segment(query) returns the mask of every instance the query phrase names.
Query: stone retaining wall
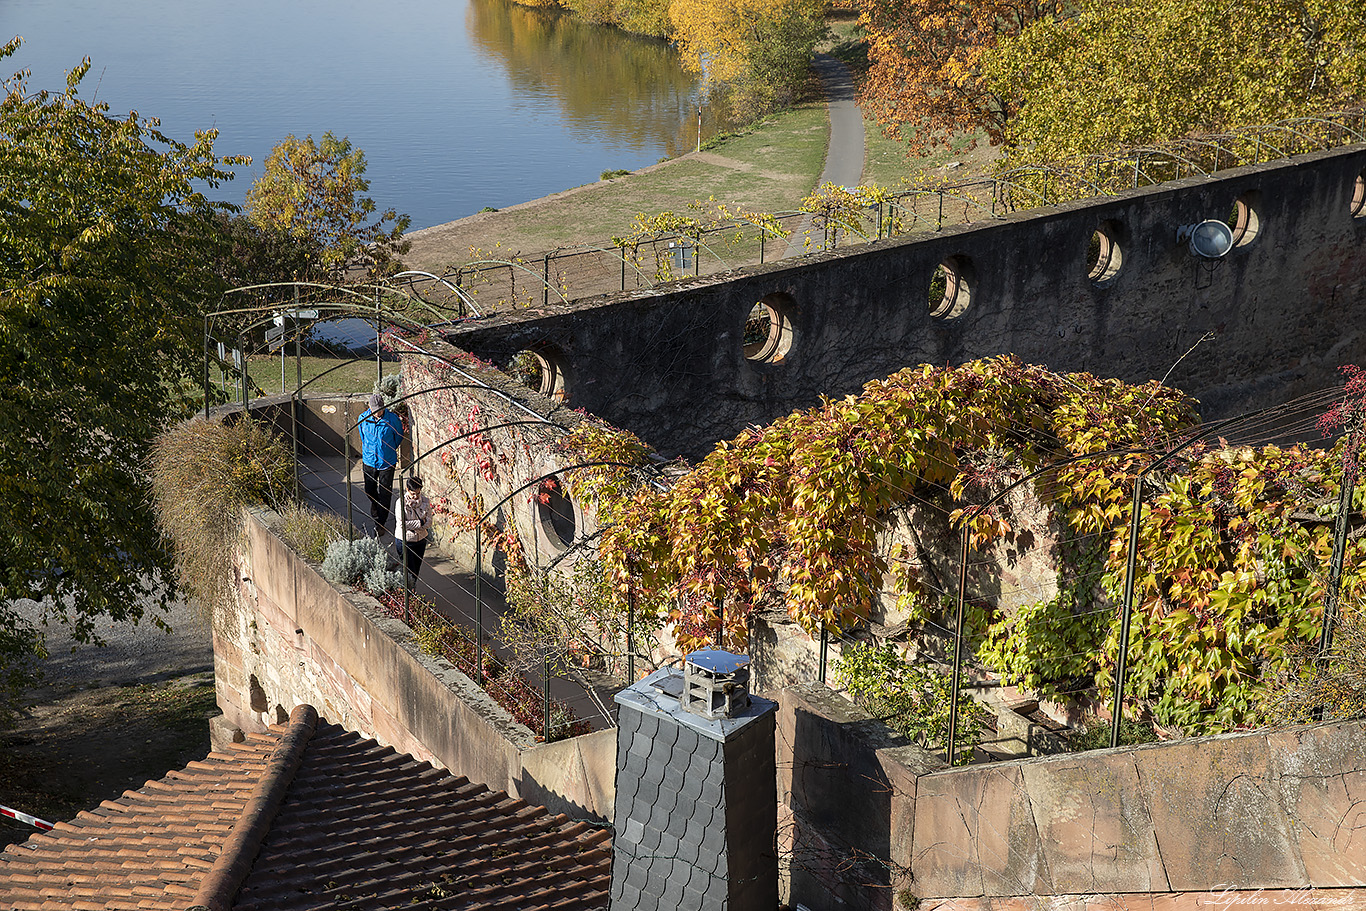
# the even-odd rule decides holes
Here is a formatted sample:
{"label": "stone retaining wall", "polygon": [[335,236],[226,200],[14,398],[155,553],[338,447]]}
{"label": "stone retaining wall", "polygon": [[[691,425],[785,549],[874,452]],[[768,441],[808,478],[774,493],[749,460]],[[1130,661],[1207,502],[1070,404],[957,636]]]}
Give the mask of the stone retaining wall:
{"label": "stone retaining wall", "polygon": [[[451,329],[448,339],[482,358],[503,364],[519,349],[547,351],[563,373],[567,402],[632,431],[664,454],[698,456],[751,424],[765,424],[819,399],[858,393],[863,384],[919,363],[956,363],[1005,352],[1058,371],[1088,371],[1137,383],[1162,377],[1200,400],[1205,418],[1220,418],[1279,403],[1337,382],[1339,365],[1366,360],[1366,335],[1359,330],[1366,304],[1366,212],[1353,214],[1353,193],[1366,168],[1366,147],[1355,145],[1009,216],[666,284],[658,288],[501,312]],[[1241,201],[1256,218],[1239,245],[1219,261],[1199,260],[1177,236],[1178,228],[1210,219],[1224,221]],[[971,298],[936,315],[928,296],[933,274],[945,262],[957,263]],[[743,332],[754,305],[766,301],[782,323],[773,355],[745,348]],[[1108,230],[1123,259],[1116,274],[1096,282],[1088,276],[1087,246],[1097,229]],[[1209,332],[1213,337],[1185,356]]]}
{"label": "stone retaining wall", "polygon": [[247,514],[245,540],[237,562],[236,605],[215,615],[213,633],[218,704],[224,713],[218,734],[262,731],[302,703],[312,704],[323,718],[461,775],[560,812],[603,820],[611,819],[615,760],[615,732],[603,731],[559,743],[537,745],[533,732],[516,722],[484,692],[446,660],[422,653],[411,630],[403,622],[385,617],[367,594],[335,588],[270,530],[276,514],[261,509]]}
{"label": "stone retaining wall", "polygon": [[1144,907],[1157,895],[1267,889],[1326,889],[1366,886],[1366,721],[1341,722],[946,769],[939,758],[888,736],[887,729],[817,683],[783,690],[779,720],[780,806],[786,806],[787,838],[793,846],[790,901],[820,911],[853,906],[892,909],[896,897],[992,899],[961,907],[996,907],[996,897],[1145,894]]}

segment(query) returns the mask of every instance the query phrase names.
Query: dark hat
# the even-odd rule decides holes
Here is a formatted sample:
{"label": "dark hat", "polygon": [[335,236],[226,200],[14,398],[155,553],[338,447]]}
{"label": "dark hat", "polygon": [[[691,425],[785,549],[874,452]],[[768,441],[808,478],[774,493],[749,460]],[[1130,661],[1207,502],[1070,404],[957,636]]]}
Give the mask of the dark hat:
{"label": "dark hat", "polygon": [[421,490],[423,483],[422,477],[417,476],[411,476],[406,480],[406,485],[409,489],[416,490]]}
{"label": "dark hat", "polygon": [[384,397],[378,393],[374,393],[369,398],[369,406],[371,410],[378,410],[384,408]]}

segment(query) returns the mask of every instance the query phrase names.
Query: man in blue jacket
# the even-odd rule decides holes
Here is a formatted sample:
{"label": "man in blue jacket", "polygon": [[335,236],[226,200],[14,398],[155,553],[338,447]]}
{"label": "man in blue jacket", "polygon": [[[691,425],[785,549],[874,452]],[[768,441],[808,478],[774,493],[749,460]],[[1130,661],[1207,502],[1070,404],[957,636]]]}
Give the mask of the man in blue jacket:
{"label": "man in blue jacket", "polygon": [[371,514],[376,526],[377,537],[387,534],[391,511],[393,480],[403,433],[402,420],[394,412],[386,410],[383,397],[377,393],[370,396],[368,409],[358,421],[358,430],[361,438],[364,486],[371,505]]}

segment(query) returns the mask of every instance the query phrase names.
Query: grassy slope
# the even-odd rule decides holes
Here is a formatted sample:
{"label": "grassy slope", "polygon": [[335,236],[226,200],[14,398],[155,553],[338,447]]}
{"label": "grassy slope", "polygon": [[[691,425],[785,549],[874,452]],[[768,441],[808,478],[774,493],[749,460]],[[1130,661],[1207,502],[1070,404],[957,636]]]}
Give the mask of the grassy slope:
{"label": "grassy slope", "polygon": [[470,260],[472,247],[503,258],[580,244],[609,242],[612,235],[626,235],[636,214],[685,210],[690,202],[711,198],[734,208],[770,212],[793,210],[814,187],[822,169],[828,137],[828,120],[823,103],[811,102],[771,117],[701,153],[693,153],[617,178],[588,185],[497,212],[484,213],[410,234],[414,246],[406,258],[410,267],[436,271]]}

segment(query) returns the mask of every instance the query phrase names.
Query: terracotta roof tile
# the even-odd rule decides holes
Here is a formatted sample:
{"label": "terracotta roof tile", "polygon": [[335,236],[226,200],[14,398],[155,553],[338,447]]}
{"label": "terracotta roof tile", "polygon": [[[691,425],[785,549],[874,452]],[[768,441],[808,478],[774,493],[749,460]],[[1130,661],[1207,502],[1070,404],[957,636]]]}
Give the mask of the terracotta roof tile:
{"label": "terracotta roof tile", "polygon": [[[0,907],[26,911],[182,911],[205,895],[206,881],[231,892],[244,874],[231,907],[240,911],[303,911],[316,908],[403,909],[442,911],[587,911],[608,906],[610,846],[605,830],[549,813],[330,724],[319,724],[309,709],[311,737],[299,726],[300,710],[284,725],[150,782],[0,854]],[[243,828],[255,819],[255,841]],[[284,755],[293,741],[293,767]]]}

